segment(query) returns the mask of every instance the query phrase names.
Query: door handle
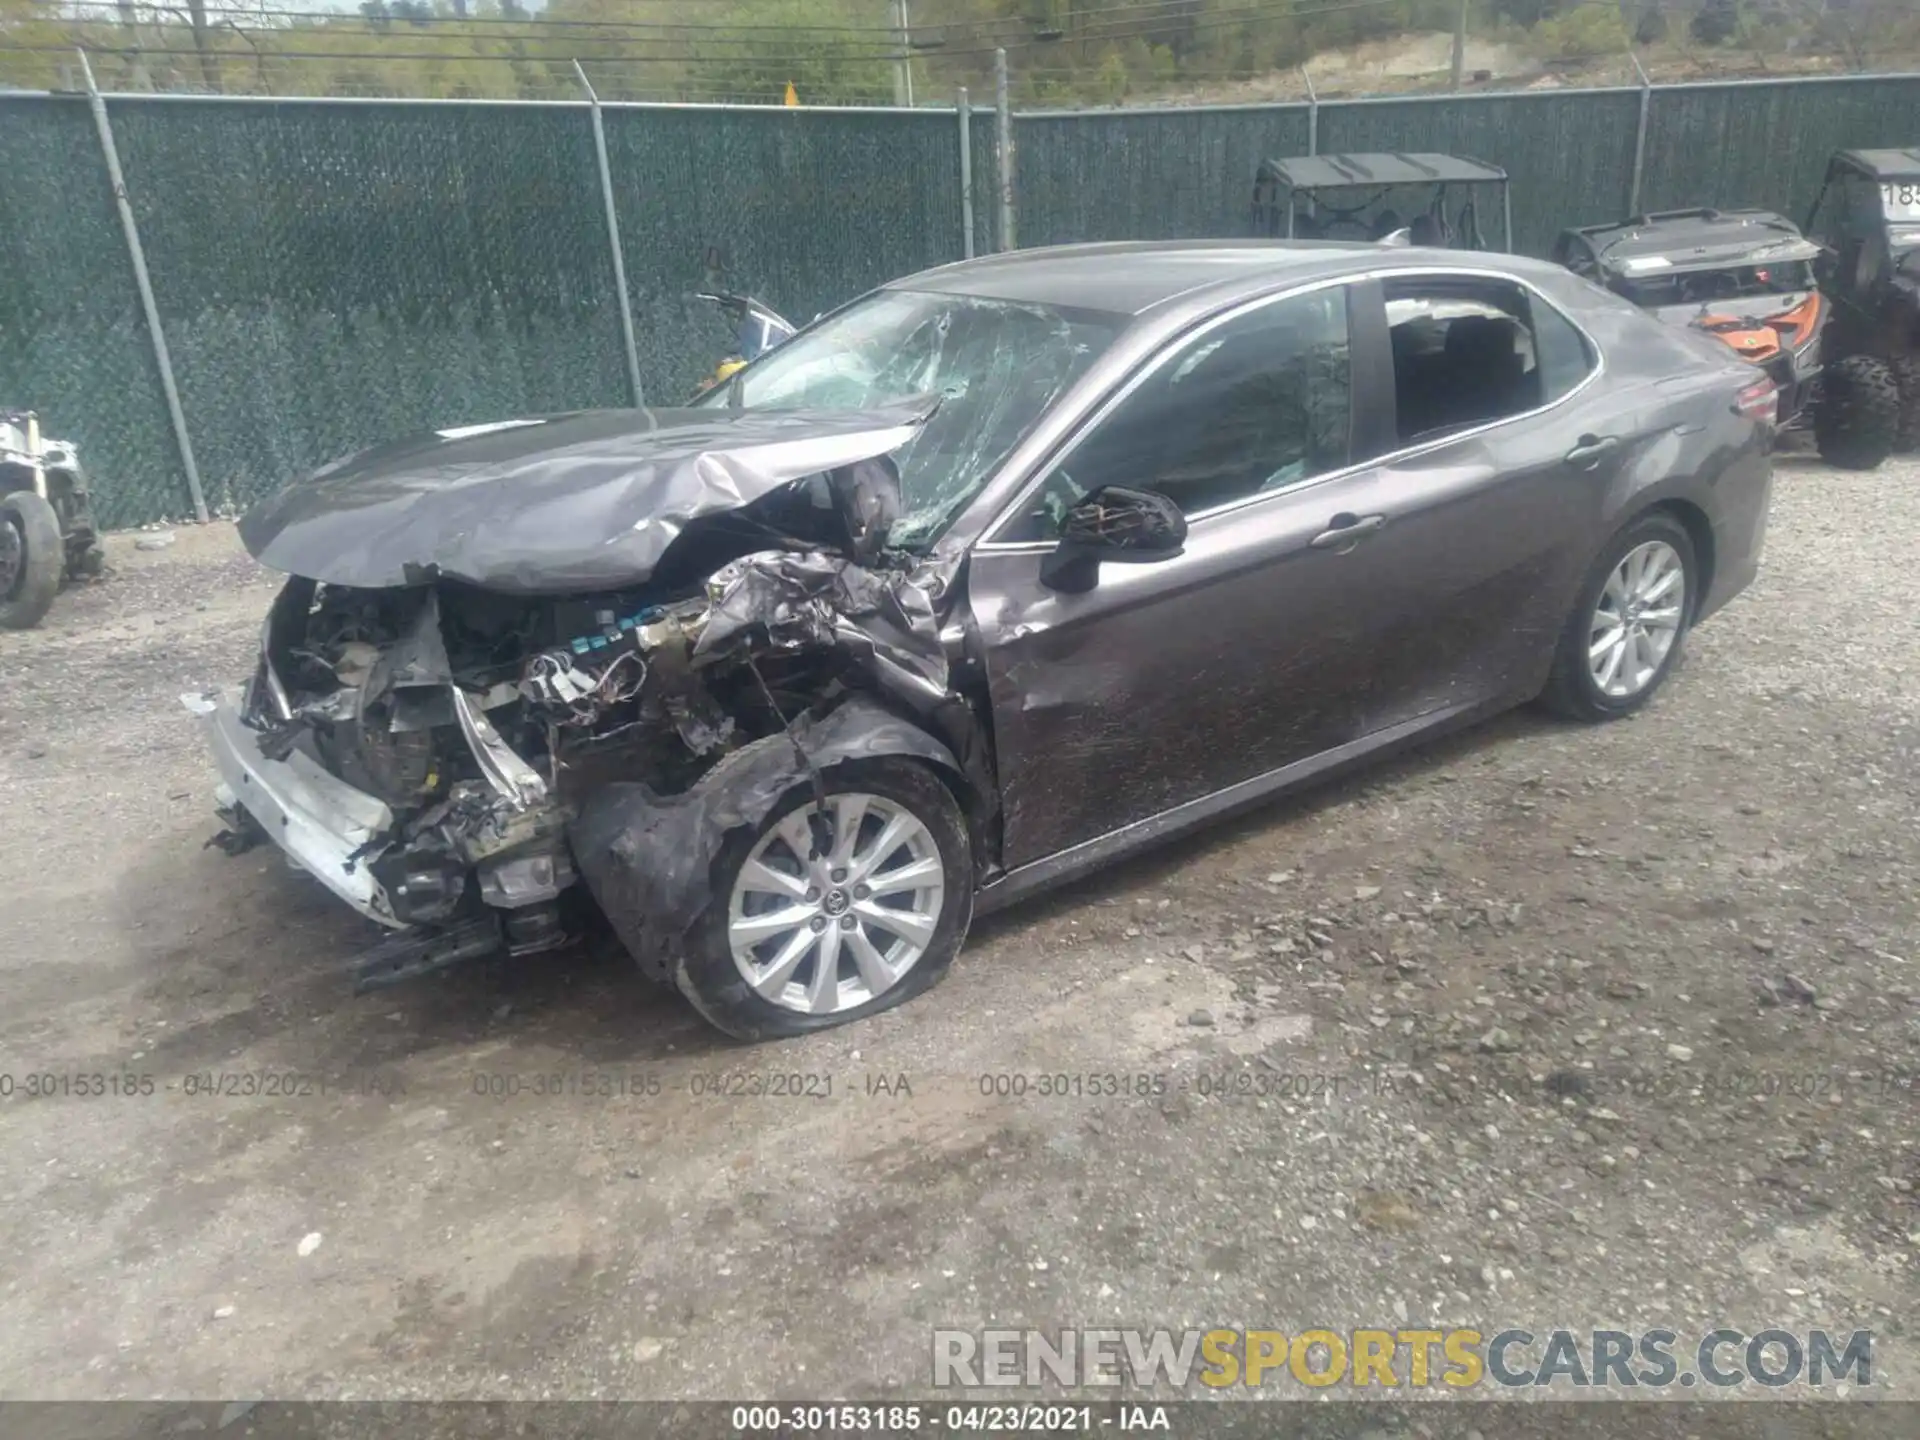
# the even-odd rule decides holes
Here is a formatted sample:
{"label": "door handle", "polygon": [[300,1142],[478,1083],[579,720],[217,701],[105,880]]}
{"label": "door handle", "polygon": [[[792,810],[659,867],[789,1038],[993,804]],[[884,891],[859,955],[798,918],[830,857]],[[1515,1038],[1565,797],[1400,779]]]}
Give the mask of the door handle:
{"label": "door handle", "polygon": [[1333,516],[1327,530],[1315,536],[1310,543],[1314,548],[1332,549],[1342,553],[1378,530],[1385,524],[1386,518],[1382,513],[1359,518],[1347,512]]}
{"label": "door handle", "polygon": [[1617,437],[1582,435],[1574,448],[1567,452],[1565,459],[1568,463],[1583,467],[1590,467],[1619,445]]}

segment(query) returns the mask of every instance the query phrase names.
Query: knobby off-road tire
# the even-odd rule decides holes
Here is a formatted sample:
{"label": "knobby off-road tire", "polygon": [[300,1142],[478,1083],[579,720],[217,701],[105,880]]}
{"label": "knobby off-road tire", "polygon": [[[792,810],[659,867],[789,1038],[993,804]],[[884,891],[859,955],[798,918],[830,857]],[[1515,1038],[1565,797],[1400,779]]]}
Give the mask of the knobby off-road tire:
{"label": "knobby off-road tire", "polygon": [[1871,356],[1853,355],[1828,364],[1821,374],[1821,397],[1813,418],[1818,454],[1829,464],[1848,470],[1875,469],[1893,453],[1901,424],[1901,391],[1892,370],[1883,362]]}
{"label": "knobby off-road tire", "polygon": [[1896,453],[1907,454],[1920,450],[1920,357],[1901,356],[1894,359],[1890,365],[1899,395],[1900,408],[1895,447]]}

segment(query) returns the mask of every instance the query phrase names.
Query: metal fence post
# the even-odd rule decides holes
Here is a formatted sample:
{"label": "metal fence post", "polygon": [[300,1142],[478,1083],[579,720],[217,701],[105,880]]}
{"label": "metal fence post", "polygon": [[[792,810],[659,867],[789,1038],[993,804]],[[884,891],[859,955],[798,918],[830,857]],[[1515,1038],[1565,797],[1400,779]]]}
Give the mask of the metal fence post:
{"label": "metal fence post", "polygon": [[607,225],[625,360],[633,403],[637,408],[645,405],[621,243],[615,196],[612,184],[600,102],[578,59],[572,62],[576,75],[588,95],[601,192]]}
{"label": "metal fence post", "polygon": [[1460,0],[1451,55],[1451,91],[1458,92],[1461,88],[1463,79],[1466,38],[1467,34],[1469,0]]}
{"label": "metal fence post", "polygon": [[1635,54],[1629,49],[1629,56],[1639,77],[1641,86],[1628,201],[1626,213],[1629,217],[1640,214],[1640,207],[1646,143],[1648,135],[1652,89],[1651,81]]}
{"label": "metal fence post", "polygon": [[972,259],[975,255],[973,178],[971,144],[971,111],[968,88],[963,86],[958,88],[957,105],[959,136],[960,193],[963,228],[963,258]]}
{"label": "metal fence post", "polygon": [[84,51],[78,53],[92,111],[151,340],[160,379],[196,519],[203,524],[210,519],[160,317],[151,284],[150,277],[105,104]]}
{"label": "metal fence post", "polygon": [[1318,135],[1318,104],[1317,93],[1306,66],[1299,66],[1302,79],[1307,88],[1309,105],[1307,151],[1308,156],[1316,156]]}
{"label": "metal fence post", "polygon": [[995,67],[999,202],[999,250],[1010,251],[1016,248],[1016,223],[1014,191],[1014,149],[1009,96],[1009,77],[1006,51],[1002,48],[995,51]]}

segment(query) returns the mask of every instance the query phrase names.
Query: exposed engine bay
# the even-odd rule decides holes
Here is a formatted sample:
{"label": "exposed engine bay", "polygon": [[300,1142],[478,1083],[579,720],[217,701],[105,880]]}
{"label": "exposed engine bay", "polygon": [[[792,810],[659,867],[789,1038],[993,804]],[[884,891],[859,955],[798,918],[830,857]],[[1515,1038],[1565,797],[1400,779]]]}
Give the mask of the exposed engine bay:
{"label": "exposed engine bay", "polygon": [[[238,705],[265,761],[311,764],[378,803],[390,817],[340,862],[371,875],[369,914],[394,928],[444,926],[497,913],[507,950],[524,954],[565,944],[571,934],[560,900],[581,876],[644,966],[659,971],[659,953],[706,903],[705,865],[737,803],[673,807],[727,758],[759,747],[750,788],[768,804],[834,759],[860,755],[868,743],[924,754],[971,796],[992,795],[982,718],[952,690],[933,604],[946,580],[934,564],[886,545],[899,502],[898,473],[883,453],[768,487],[742,507],[705,513],[695,502],[649,572],[630,586],[544,595],[412,569],[416,583],[367,586],[295,575],[270,607],[256,669]],[[265,837],[265,827],[237,795],[216,842],[236,852]],[[864,722],[814,728],[852,701]],[[598,841],[587,855],[572,832],[584,818]],[[645,870],[646,906],[632,905],[633,870]],[[818,733],[831,742],[812,755],[802,737]],[[902,740],[893,720],[907,720],[915,732]]]}

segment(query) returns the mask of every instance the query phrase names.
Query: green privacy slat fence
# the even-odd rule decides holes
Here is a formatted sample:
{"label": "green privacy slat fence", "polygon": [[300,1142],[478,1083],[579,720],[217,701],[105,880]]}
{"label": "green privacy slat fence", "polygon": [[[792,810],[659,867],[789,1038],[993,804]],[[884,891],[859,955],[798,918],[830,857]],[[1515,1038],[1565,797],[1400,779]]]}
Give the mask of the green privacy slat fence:
{"label": "green privacy slat fence", "polygon": [[[109,108],[208,499],[215,507],[243,507],[294,476],[361,445],[415,430],[517,414],[629,403],[603,209],[585,106],[283,103],[121,98]],[[804,319],[890,277],[961,257],[958,124],[954,116],[609,107],[606,125],[645,388],[655,404],[683,398],[729,343],[712,308],[692,302],[708,245],[725,251],[731,282]],[[50,432],[77,441],[93,475],[104,524],[122,525],[187,514],[187,494],[87,106],[70,96],[0,101],[0,154],[10,198],[0,209],[0,405],[37,408]],[[974,122],[976,183],[985,195],[994,183],[990,113]],[[986,249],[991,207],[976,210],[977,242]]]}
{"label": "green privacy slat fence", "polygon": [[[703,257],[710,246],[723,253],[729,287],[756,295],[790,318],[802,322],[900,274],[962,258],[958,120],[952,112],[862,114],[775,108],[720,110],[609,107],[605,114],[611,172],[621,215],[623,255],[634,307],[642,373],[649,403],[677,403],[723,354],[728,338],[712,307],[687,300],[703,279]],[[974,122],[976,185],[993,177],[989,128]]]}
{"label": "green privacy slat fence", "polygon": [[1253,177],[1262,158],[1307,152],[1308,123],[1306,106],[1041,116],[1015,119],[1018,239],[1023,246],[1096,239],[1188,238],[1248,234]]}
{"label": "green privacy slat fence", "polygon": [[218,101],[114,104],[113,122],[209,503],[245,505],[300,472],[362,444],[399,433],[520,413],[623,402],[625,393],[608,255],[584,113],[555,108],[402,106],[236,105]]}
{"label": "green privacy slat fence", "polygon": [[1804,223],[1831,153],[1836,149],[1920,145],[1920,76],[1791,84],[1691,86],[1655,92],[1644,184],[1647,208],[1671,208],[1686,205],[1754,205],[1778,210]]}
{"label": "green privacy slat fence", "polygon": [[[1082,239],[1168,238],[1249,234],[1252,179],[1259,159],[1307,153],[1307,106],[1290,104],[1173,111],[1021,116],[1015,125],[1022,244]],[[1642,208],[1745,204],[1772,207],[1802,220],[1833,148],[1920,144],[1920,76],[1803,80],[1657,88],[1651,96],[1641,195]],[[1639,90],[1567,90],[1506,95],[1322,102],[1317,111],[1317,151],[1437,151],[1466,155],[1503,166],[1510,174],[1516,250],[1543,255],[1561,227],[1619,218],[1630,202]],[[1497,242],[1498,223],[1483,228]]]}
{"label": "green privacy slat fence", "polygon": [[99,477],[100,504],[108,523],[130,523],[161,513],[186,513],[186,495],[129,260],[115,214],[93,125],[84,102],[0,99],[0,315],[0,408],[37,410],[51,436],[79,442],[83,463]]}
{"label": "green privacy slat fence", "polygon": [[[582,105],[232,101],[119,97],[109,103],[209,501],[238,506],[343,451],[406,431],[536,411],[625,403],[628,395],[588,112]],[[727,343],[713,313],[691,301],[710,245],[724,251],[731,282],[804,319],[889,277],[960,257],[959,130],[954,114],[612,105],[605,116],[644,383],[654,403],[681,399]],[[0,97],[0,405],[37,408],[51,433],[79,442],[109,525],[187,514],[186,491],[91,119],[75,96]],[[1246,234],[1258,160],[1307,150],[1308,108],[1294,105],[1019,117],[1015,126],[1019,243]],[[1761,204],[1803,216],[1832,148],[1920,143],[1920,76],[1671,87],[1653,92],[1645,151],[1642,206]],[[1510,170],[1517,248],[1541,253],[1560,226],[1615,217],[1627,207],[1640,96],[1633,90],[1322,103],[1318,111],[1319,150],[1454,150]],[[998,209],[993,112],[980,107],[973,121],[975,249],[991,251]]]}
{"label": "green privacy slat fence", "polygon": [[[1544,255],[1560,227],[1615,219],[1626,209],[1640,96],[1635,92],[1573,91],[1479,98],[1475,101],[1412,101],[1322,105],[1320,115],[1321,152],[1421,149],[1470,156],[1507,169],[1517,251]],[[1488,211],[1480,225],[1489,243],[1500,244],[1498,216]]]}

